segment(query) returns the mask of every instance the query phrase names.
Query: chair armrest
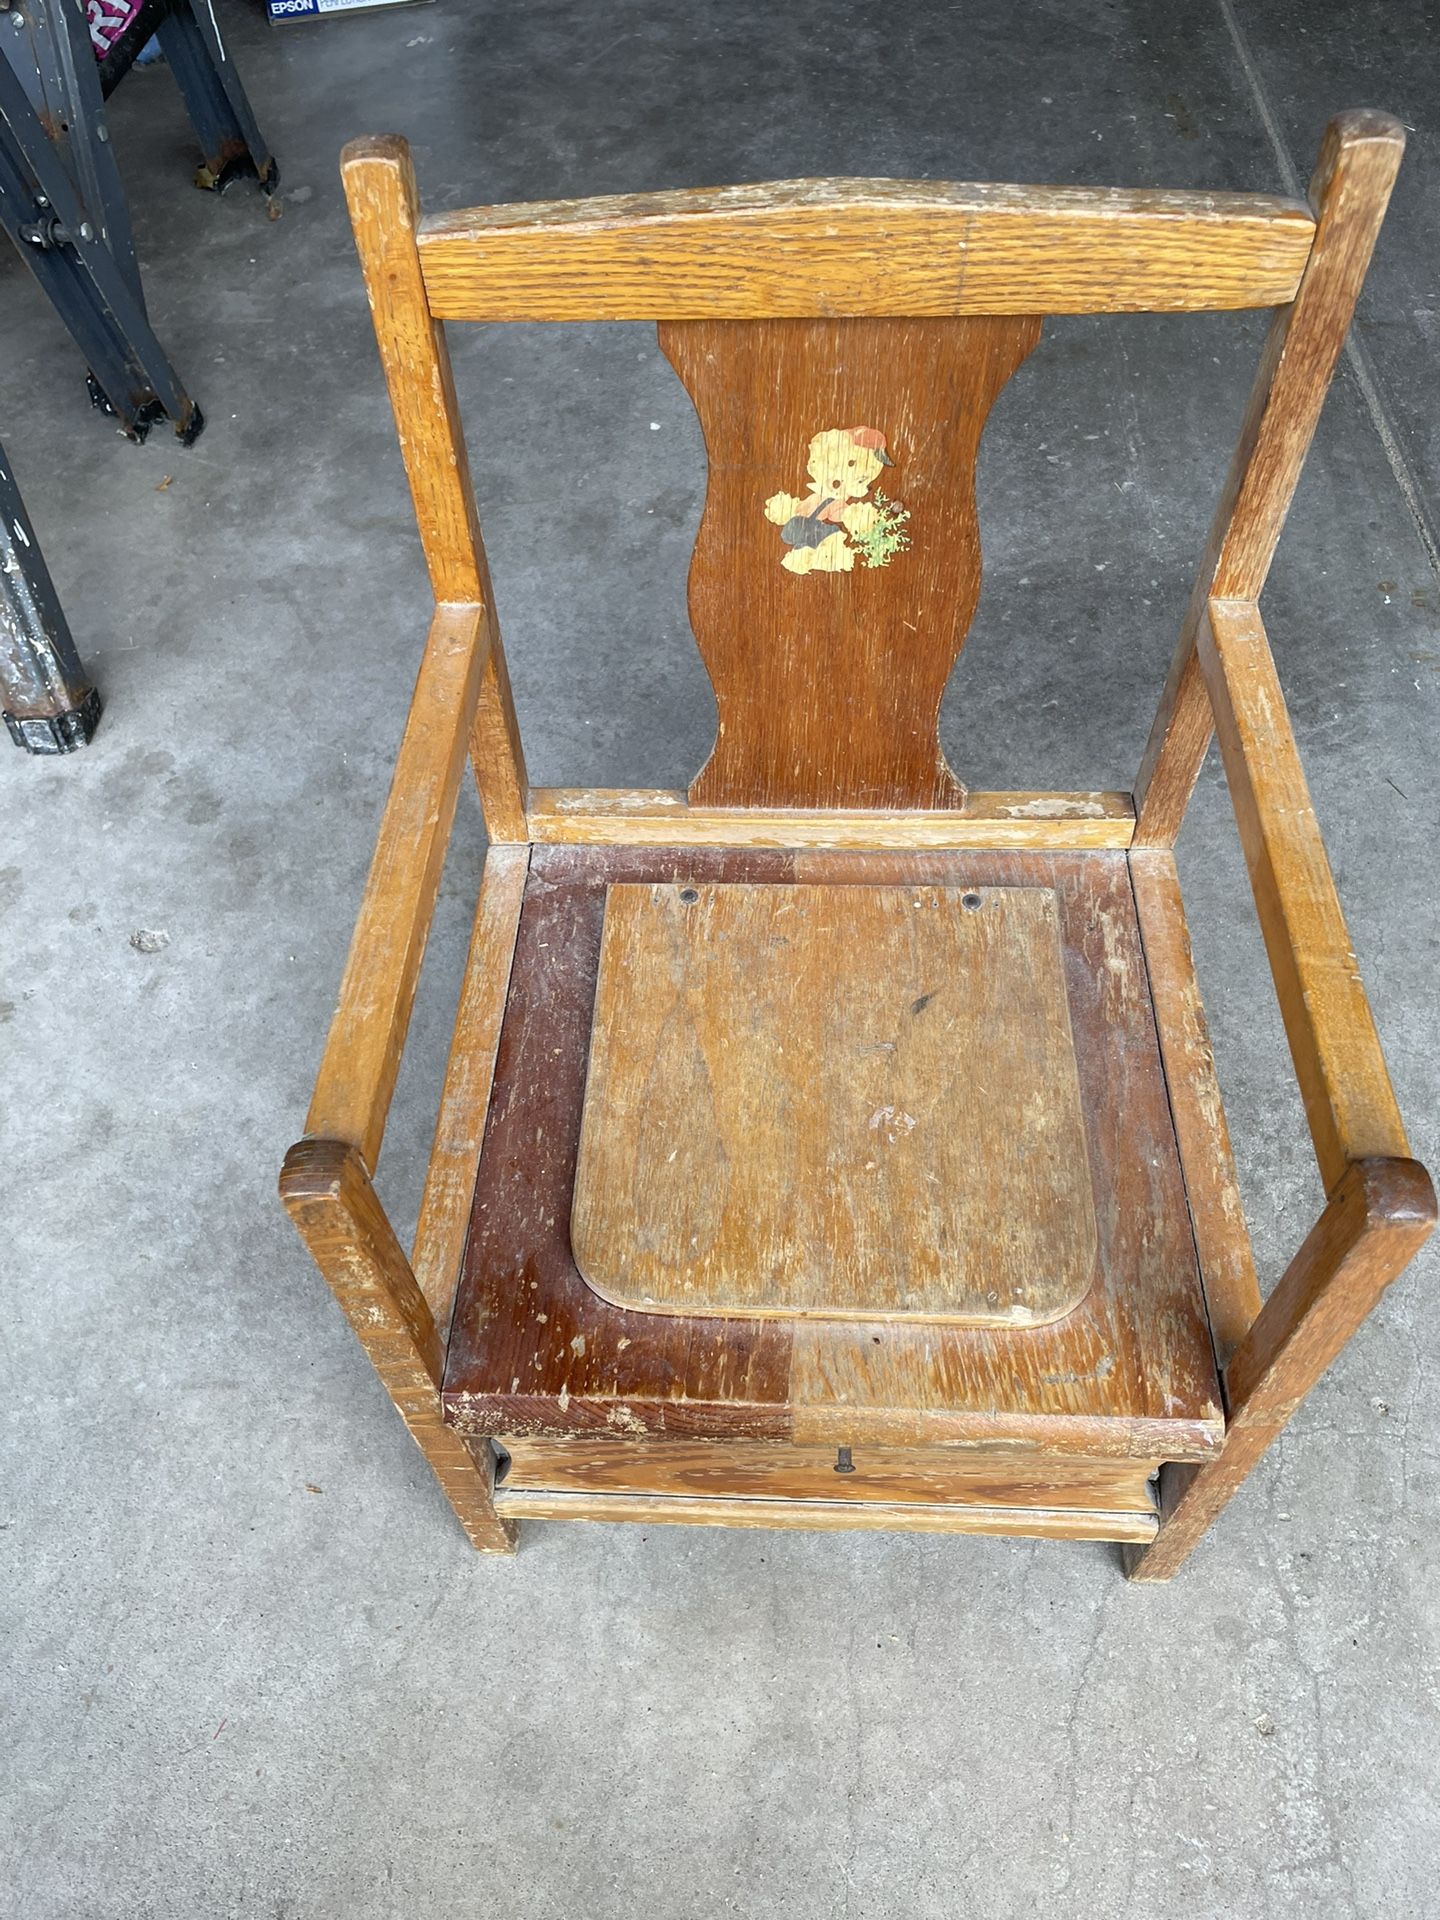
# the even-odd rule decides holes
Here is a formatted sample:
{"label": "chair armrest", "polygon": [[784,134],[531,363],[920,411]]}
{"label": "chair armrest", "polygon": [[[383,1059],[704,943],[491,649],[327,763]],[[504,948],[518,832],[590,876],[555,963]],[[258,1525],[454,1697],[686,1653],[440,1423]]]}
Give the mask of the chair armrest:
{"label": "chair armrest", "polygon": [[435,1400],[443,1375],[444,1347],[430,1310],[354,1145],[342,1141],[306,1138],[288,1151],[279,1181],[281,1200],[406,1419],[435,1415]]}
{"label": "chair armrest", "polygon": [[1198,630],[1197,647],[1271,968],[1322,1178],[1332,1197],[1356,1161],[1407,1160],[1409,1149],[1312,805],[1263,623],[1254,602],[1212,599]]}
{"label": "chair armrest", "polygon": [[445,1423],[440,1391],[443,1379],[444,1345],[433,1315],[379,1201],[356,1145],[334,1140],[305,1139],[289,1149],[279,1181],[283,1203],[351,1323],[375,1369],[444,1490],[473,1545],[481,1551],[513,1551],[514,1525],[497,1517],[493,1504],[494,1456],[489,1444],[469,1443]]}
{"label": "chair armrest", "polygon": [[1433,1189],[1424,1168],[1406,1159],[1373,1159],[1354,1162],[1340,1181],[1322,1213],[1224,1371],[1228,1424],[1223,1452],[1202,1466],[1166,1466],[1161,1479],[1162,1525],[1156,1540],[1126,1563],[1132,1579],[1166,1580],[1176,1572],[1202,1533],[1232,1497],[1312,1387],[1432,1231],[1437,1211]]}
{"label": "chair armrest", "polygon": [[482,677],[490,651],[492,628],[488,612],[480,605],[439,604],[431,624],[305,1128],[306,1139],[352,1144],[369,1173],[376,1167],[435,904]]}
{"label": "chair armrest", "polygon": [[1229,1421],[1263,1429],[1267,1441],[1287,1422],[1302,1397],[1339,1352],[1432,1231],[1436,1216],[1436,1196],[1425,1168],[1410,1159],[1359,1160],[1350,1167],[1224,1371]]}

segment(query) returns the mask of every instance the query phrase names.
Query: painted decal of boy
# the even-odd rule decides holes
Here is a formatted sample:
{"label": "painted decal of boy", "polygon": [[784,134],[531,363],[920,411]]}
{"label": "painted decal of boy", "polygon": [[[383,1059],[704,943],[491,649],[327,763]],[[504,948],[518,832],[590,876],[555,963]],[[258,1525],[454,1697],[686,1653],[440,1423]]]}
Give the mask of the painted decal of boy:
{"label": "painted decal of boy", "polygon": [[880,494],[874,502],[866,498],[882,468],[892,466],[884,435],[870,426],[820,431],[809,443],[806,466],[813,490],[803,498],[779,492],[765,503],[766,518],[781,527],[781,538],[789,550],[780,563],[792,573],[847,572],[854,568],[857,550],[871,566],[881,566],[910,543],[901,529],[909,514]]}

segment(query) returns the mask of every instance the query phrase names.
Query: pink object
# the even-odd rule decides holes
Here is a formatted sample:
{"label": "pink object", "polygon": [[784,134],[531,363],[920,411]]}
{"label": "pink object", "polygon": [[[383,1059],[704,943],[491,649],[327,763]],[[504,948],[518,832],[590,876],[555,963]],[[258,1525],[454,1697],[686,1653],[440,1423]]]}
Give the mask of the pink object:
{"label": "pink object", "polygon": [[85,0],[89,33],[97,60],[104,59],[141,10],[142,0]]}

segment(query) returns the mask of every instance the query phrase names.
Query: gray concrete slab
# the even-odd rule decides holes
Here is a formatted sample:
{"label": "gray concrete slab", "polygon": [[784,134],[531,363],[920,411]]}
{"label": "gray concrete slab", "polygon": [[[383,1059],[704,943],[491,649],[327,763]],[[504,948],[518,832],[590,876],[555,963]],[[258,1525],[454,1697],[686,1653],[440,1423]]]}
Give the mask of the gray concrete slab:
{"label": "gray concrete slab", "polygon": [[[302,1116],[418,654],[425,583],[334,171],[340,142],[357,131],[408,130],[431,204],[826,172],[1272,187],[1277,123],[1302,172],[1330,105],[1397,103],[1373,82],[1389,10],[1291,6],[836,5],[802,18],[750,1],[438,5],[277,34],[232,7],[233,47],[287,176],[281,220],[240,189],[218,204],[188,188],[188,137],[163,70],[127,80],[113,111],[154,321],[210,416],[199,446],[130,448],[89,415],[73,349],[16,263],[0,263],[3,432],[74,627],[109,703],[95,745],[64,763],[3,757],[5,1187],[4,1776],[6,1920],[359,1920],[443,1913],[1056,1917],[1429,1916],[1440,1857],[1434,1260],[1391,1294],[1174,1587],[1129,1590],[1107,1549],[1002,1542],[536,1527],[513,1563],[474,1559],[272,1197],[275,1169]],[[955,762],[977,782],[1129,783],[1254,359],[1254,319],[1058,321],[995,412],[981,474],[988,585],[944,721]],[[694,416],[644,330],[470,334],[456,356],[520,705],[539,779],[681,784],[705,753],[714,713],[685,628],[682,576],[703,482]],[[1435,1154],[1436,584],[1365,397],[1346,372],[1328,410],[1267,601],[1276,648],[1399,1091],[1421,1153]],[[1268,1282],[1320,1199],[1224,800],[1212,765],[1182,847],[1221,1069]],[[380,1182],[402,1221],[413,1215],[481,838],[466,804]],[[1428,205],[1403,188],[1364,336],[1409,446],[1434,430],[1423,358]],[[1436,58],[1420,9],[1386,76]]]}
{"label": "gray concrete slab", "polygon": [[1367,283],[1351,344],[1351,364],[1435,563],[1440,552],[1440,426],[1433,400],[1435,355],[1440,342],[1440,148],[1433,108],[1440,91],[1440,36],[1429,0],[1313,8],[1277,0],[1222,0],[1236,49],[1284,170],[1303,180],[1316,131],[1341,97],[1354,104],[1382,103],[1407,125],[1409,140],[1389,219],[1389,238]]}

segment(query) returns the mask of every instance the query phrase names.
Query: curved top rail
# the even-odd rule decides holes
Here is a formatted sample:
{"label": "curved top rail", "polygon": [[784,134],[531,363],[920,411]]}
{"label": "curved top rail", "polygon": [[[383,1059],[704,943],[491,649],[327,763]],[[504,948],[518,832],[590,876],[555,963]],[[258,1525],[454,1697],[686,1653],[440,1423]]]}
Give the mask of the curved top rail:
{"label": "curved top rail", "polygon": [[1293,298],[1315,234],[1313,214],[1301,202],[1271,195],[862,180],[812,180],[476,208],[427,218],[419,225],[418,244],[429,305],[438,319],[503,320],[879,317],[1232,309],[1283,305]]}

